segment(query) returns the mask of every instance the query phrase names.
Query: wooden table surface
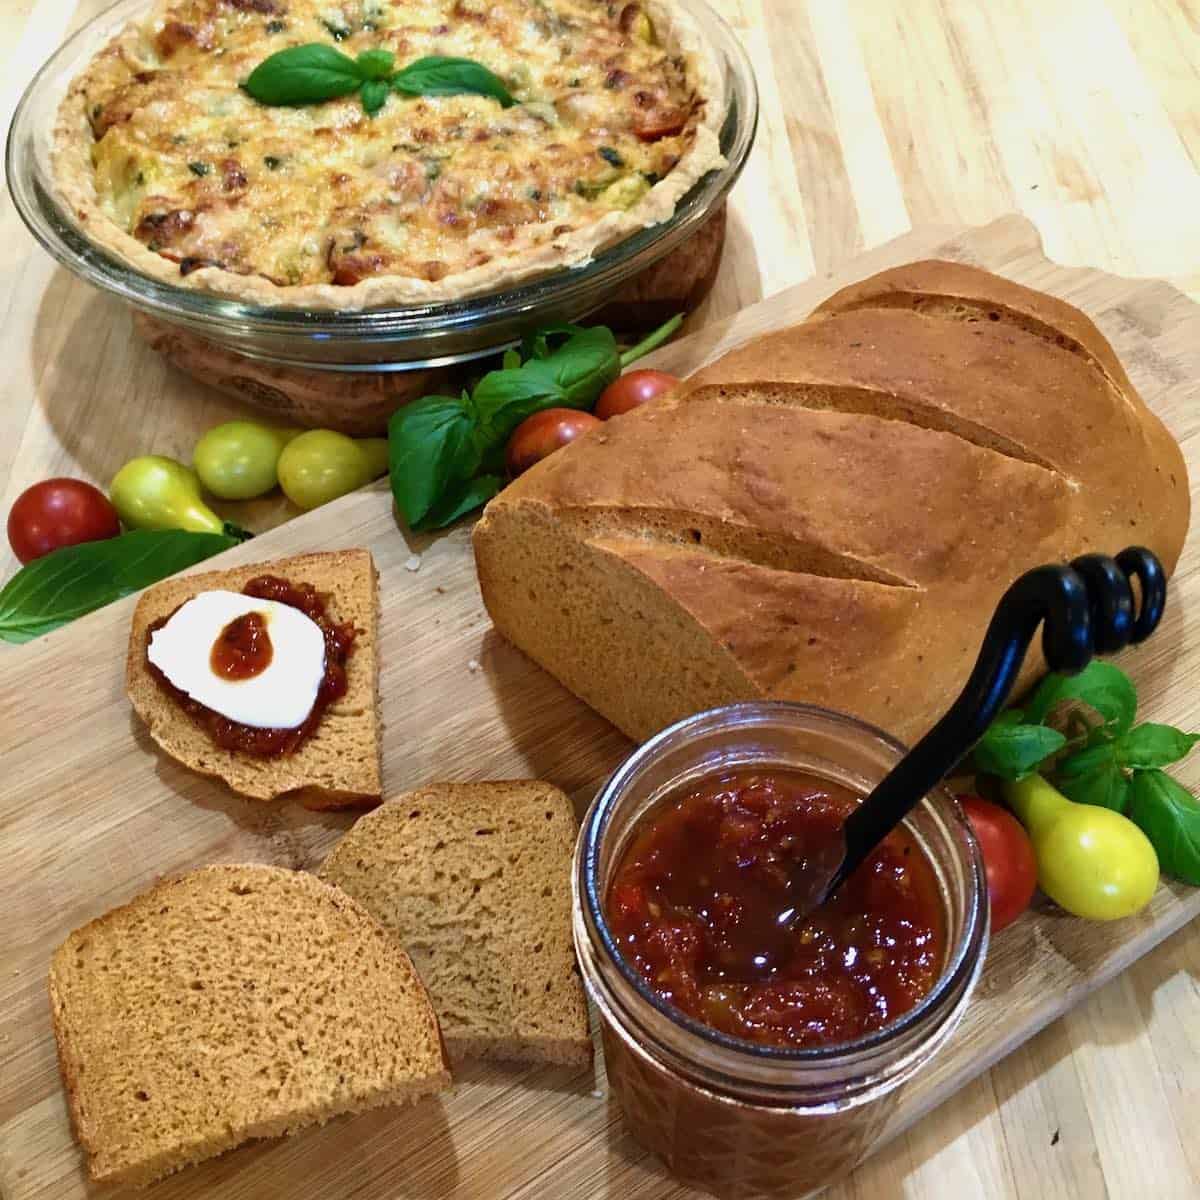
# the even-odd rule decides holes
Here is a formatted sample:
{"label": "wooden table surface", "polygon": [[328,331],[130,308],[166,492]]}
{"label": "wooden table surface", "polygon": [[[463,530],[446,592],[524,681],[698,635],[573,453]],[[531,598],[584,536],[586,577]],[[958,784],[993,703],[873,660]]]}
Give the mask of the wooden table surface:
{"label": "wooden table surface", "polygon": [[[1165,276],[1200,300],[1200,0],[715,0],[742,36],[757,67],[763,105],[758,145],[733,199],[729,247],[716,290],[696,320],[724,315],[922,224],[978,224],[1015,209],[1036,223],[1051,259],[1128,274]],[[1200,928],[1180,932],[876,1156],[829,1196],[842,1200],[912,1197],[1171,1200],[1200,1194],[1200,1141],[1193,1135],[1200,1090]],[[227,402],[166,368],[132,338],[126,311],[76,282],[33,245],[5,196],[0,202],[0,514],[26,485],[50,474],[76,474],[105,483],[128,457],[151,450],[186,458],[198,432],[235,411]],[[0,0],[0,112],[6,125],[26,80],[66,33],[105,6],[105,0]],[[289,515],[273,500],[252,515],[262,525]],[[15,566],[5,545],[0,560],[3,577]]]}

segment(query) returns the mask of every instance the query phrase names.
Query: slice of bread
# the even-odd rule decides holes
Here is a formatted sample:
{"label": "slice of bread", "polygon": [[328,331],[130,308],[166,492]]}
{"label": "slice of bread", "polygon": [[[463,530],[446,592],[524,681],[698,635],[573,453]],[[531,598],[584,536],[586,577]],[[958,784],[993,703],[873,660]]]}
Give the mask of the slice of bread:
{"label": "slice of bread", "polygon": [[421,1098],[450,1085],[437,1023],[426,990],[401,946],[355,901],[309,874],[268,866],[211,866],[162,883],[71,934],[51,959],[49,990],[60,1064],[76,1135],[87,1152],[92,1180],[141,1185],[254,1138],[282,1135],[343,1113]]}
{"label": "slice of bread", "polygon": [[319,875],[356,898],[409,949],[433,1000],[453,1063],[473,1056],[586,1065],[593,1056],[586,1004],[572,946],[570,876],[576,822],[570,802],[561,791],[542,781],[437,783],[404,794],[359,819],[326,860]]}
{"label": "slice of bread", "polygon": [[[268,801],[290,792],[312,809],[359,807],[376,804],[382,795],[378,687],[378,578],[370,551],[357,549],[308,554],[271,562],[172,578],[144,592],[133,615],[126,671],[126,689],[135,710],[148,727],[151,737],[166,753],[191,770],[224,780],[237,794]],[[262,574],[278,575],[294,583],[308,583],[328,598],[328,612],[336,622],[352,621],[358,632],[347,666],[348,693],[325,711],[317,728],[293,754],[272,759],[219,748],[156,682],[146,666],[146,641],[148,625],[169,615],[185,601],[208,589],[241,590],[248,581]]]}

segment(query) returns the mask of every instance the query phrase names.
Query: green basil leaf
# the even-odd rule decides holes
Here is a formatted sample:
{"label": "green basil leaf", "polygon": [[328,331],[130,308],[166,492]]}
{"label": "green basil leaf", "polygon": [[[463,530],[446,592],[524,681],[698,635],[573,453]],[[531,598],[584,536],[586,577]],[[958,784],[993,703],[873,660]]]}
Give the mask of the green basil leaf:
{"label": "green basil leaf", "polygon": [[573,332],[564,343],[544,358],[536,358],[521,369],[533,377],[554,385],[566,396],[565,406],[581,409],[591,409],[602,391],[620,375],[620,356],[613,333],[603,325]]}
{"label": "green basil leaf", "polygon": [[413,61],[392,77],[392,86],[398,91],[413,95],[479,94],[496,99],[505,109],[516,103],[498,76],[481,64],[469,59],[439,56],[429,56]]}
{"label": "green basil leaf", "polygon": [[1095,659],[1082,671],[1074,676],[1051,674],[1044,679],[1026,708],[1026,720],[1041,724],[1055,705],[1068,701],[1079,701],[1099,713],[1104,724],[1114,736],[1121,736],[1132,726],[1137,704],[1136,689],[1126,674],[1110,663]]}
{"label": "green basil leaf", "polygon": [[1067,779],[1088,774],[1100,768],[1115,762],[1112,742],[1087,747],[1060,760],[1055,767],[1056,778]]}
{"label": "green basil leaf", "polygon": [[1002,728],[1006,726],[1024,723],[1024,715],[1022,710],[1014,707],[1004,711],[997,717],[993,720],[991,728]]}
{"label": "green basil leaf", "polygon": [[1129,778],[1112,760],[1111,754],[1106,761],[1102,761],[1088,770],[1076,773],[1070,777],[1056,776],[1054,785],[1069,799],[1075,802],[1108,808],[1118,812],[1124,812],[1128,806],[1131,786]]}
{"label": "green basil leaf", "polygon": [[507,476],[507,464],[506,459],[507,439],[493,442],[485,441],[481,435],[480,443],[481,447],[481,459],[478,471],[482,474],[493,474],[503,476]]}
{"label": "green basil leaf", "polygon": [[522,354],[525,359],[548,358],[555,348],[550,339],[561,336],[565,338],[572,335],[585,332],[586,327],[566,322],[557,322],[542,327],[524,336],[522,343]]}
{"label": "green basil leaf", "polygon": [[369,81],[387,81],[395,66],[395,58],[392,52],[382,49],[374,49],[360,52],[355,60],[360,78]]}
{"label": "green basil leaf", "polygon": [[474,390],[474,400],[481,424],[481,442],[485,452],[505,443],[515,428],[528,416],[547,408],[568,405],[568,396],[554,381],[533,370],[538,363],[534,360],[515,370],[493,371],[484,376]]}
{"label": "green basil leaf", "polygon": [[1135,769],[1158,768],[1178,761],[1185,757],[1200,739],[1200,735],[1186,733],[1166,724],[1144,723],[1128,731],[1114,743],[1114,752],[1118,762],[1127,767]]}
{"label": "green basil leaf", "polygon": [[488,474],[478,476],[459,485],[445,496],[422,520],[416,528],[423,530],[439,529],[451,524],[487,502],[500,490],[504,482],[500,475]]}
{"label": "green basil leaf", "polygon": [[1164,872],[1193,886],[1200,886],[1200,806],[1188,791],[1174,779],[1157,769],[1134,772],[1131,788],[1131,799],[1128,815],[1150,840]]}
{"label": "green basil leaf", "polygon": [[514,370],[518,368],[522,365],[521,354],[515,349],[511,348],[505,352],[502,361],[502,369],[507,370]]}
{"label": "green basil leaf", "polygon": [[398,409],[389,422],[389,464],[391,489],[401,512],[410,526],[415,528],[458,485],[471,478],[480,464],[479,426],[475,408],[465,392],[461,397],[429,396],[409,403]]}
{"label": "green basil leaf", "polygon": [[525,362],[538,358],[547,357],[551,351],[549,346],[548,339],[543,332],[539,331],[531,335],[527,335],[523,338],[521,346],[521,355]]}
{"label": "green basil leaf", "polygon": [[63,548],[25,565],[0,591],[0,639],[16,643],[28,641],[238,544],[238,538],[179,530],[131,531],[117,537]]}
{"label": "green basil leaf", "polygon": [[257,66],[242,86],[255,99],[270,106],[293,106],[320,102],[346,95],[358,89],[364,79],[355,61],[331,46],[321,43],[311,43],[285,49],[270,56]]}
{"label": "green basil leaf", "polygon": [[364,110],[370,115],[374,115],[384,106],[390,93],[390,84],[385,80],[370,80],[362,84],[360,95]]}
{"label": "green basil leaf", "polygon": [[994,722],[973,750],[977,770],[1009,780],[1018,780],[1034,772],[1044,759],[1061,749],[1067,739],[1058,731],[1039,725]]}

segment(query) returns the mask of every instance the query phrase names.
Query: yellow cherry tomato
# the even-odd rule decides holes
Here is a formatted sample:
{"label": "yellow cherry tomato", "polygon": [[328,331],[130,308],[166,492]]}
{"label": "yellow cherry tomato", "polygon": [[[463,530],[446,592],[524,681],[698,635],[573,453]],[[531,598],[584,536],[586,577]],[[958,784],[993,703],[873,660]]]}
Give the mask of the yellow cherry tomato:
{"label": "yellow cherry tomato", "polygon": [[263,495],[278,486],[277,463],[283,448],[300,432],[272,428],[252,421],[234,420],[216,426],[203,435],[197,443],[193,453],[193,464],[200,481],[208,491],[219,498],[229,500],[245,500]]}
{"label": "yellow cherry tomato", "polygon": [[225,522],[202,501],[199,480],[195,473],[177,461],[164,456],[150,455],[130,460],[115,476],[110,486],[110,498],[123,523],[130,529],[179,529],[218,534],[226,531]]}
{"label": "yellow cherry tomato", "polygon": [[1072,802],[1036,773],[1020,781],[1005,783],[1005,796],[1014,813],[1028,831],[1037,862],[1039,887],[1053,900],[1073,915],[1101,921],[1120,919],[1140,911],[1152,898],[1159,880],[1159,866],[1154,848],[1141,830],[1121,814],[1106,808]]}
{"label": "yellow cherry tomato", "polygon": [[277,468],[280,485],[289,499],[301,509],[308,510],[318,507],[364,485],[371,478],[369,458],[360,444],[350,437],[328,430],[313,430],[301,434],[289,443],[280,455]]}
{"label": "yellow cherry tomato", "polygon": [[366,456],[368,465],[369,479],[376,479],[387,473],[389,468],[389,446],[387,438],[364,438],[357,441]]}

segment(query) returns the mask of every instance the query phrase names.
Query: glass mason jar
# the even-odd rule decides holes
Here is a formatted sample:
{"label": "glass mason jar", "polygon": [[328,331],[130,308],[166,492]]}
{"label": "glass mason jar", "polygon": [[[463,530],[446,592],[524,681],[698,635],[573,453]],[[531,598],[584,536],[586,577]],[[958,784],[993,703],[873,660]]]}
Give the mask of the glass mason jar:
{"label": "glass mason jar", "polygon": [[598,1007],[608,1079],[634,1138],[660,1157],[677,1178],[722,1197],[767,1197],[796,1200],[820,1190],[862,1160],[879,1138],[906,1082],[931,1058],[959,1022],[982,966],[989,931],[986,883],[980,851],[959,806],[943,788],[925,798],[906,822],[935,869],[947,920],[947,960],[931,993],[894,1023],[859,1040],[826,1046],[786,1048],[753,1043],[714,1031],[663,1002],[620,954],[606,922],[604,907],[610,880],[634,826],[655,803],[716,773],[747,767],[784,767],[829,779],[865,795],[905,753],[904,747],[878,730],[845,715],[807,706],[765,702],[725,706],[682,720],[644,744],[620,766],[593,803],[580,833],[573,873],[575,942],[587,990]]}

